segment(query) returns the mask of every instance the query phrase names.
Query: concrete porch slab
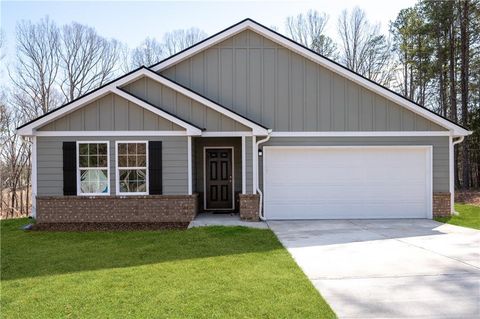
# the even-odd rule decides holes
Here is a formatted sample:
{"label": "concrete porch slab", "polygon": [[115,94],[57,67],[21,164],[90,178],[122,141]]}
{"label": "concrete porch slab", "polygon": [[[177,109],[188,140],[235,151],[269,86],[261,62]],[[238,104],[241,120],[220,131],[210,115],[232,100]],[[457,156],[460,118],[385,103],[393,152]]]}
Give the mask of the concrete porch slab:
{"label": "concrete porch slab", "polygon": [[268,229],[268,224],[262,221],[257,222],[243,221],[240,218],[238,214],[223,214],[203,213],[199,213],[195,218],[189,225],[188,228],[196,227],[215,226],[241,226],[255,228],[264,229]]}

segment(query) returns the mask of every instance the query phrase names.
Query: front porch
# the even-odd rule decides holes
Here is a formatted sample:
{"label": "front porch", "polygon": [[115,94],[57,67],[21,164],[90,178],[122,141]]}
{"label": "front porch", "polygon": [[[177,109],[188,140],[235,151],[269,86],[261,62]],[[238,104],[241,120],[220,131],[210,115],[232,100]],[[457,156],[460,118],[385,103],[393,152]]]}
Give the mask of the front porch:
{"label": "front porch", "polygon": [[217,213],[238,214],[242,220],[259,221],[259,198],[254,189],[253,177],[254,147],[254,137],[243,135],[237,136],[191,137],[191,160],[192,164],[190,182],[191,180],[191,193],[198,193],[198,214]]}

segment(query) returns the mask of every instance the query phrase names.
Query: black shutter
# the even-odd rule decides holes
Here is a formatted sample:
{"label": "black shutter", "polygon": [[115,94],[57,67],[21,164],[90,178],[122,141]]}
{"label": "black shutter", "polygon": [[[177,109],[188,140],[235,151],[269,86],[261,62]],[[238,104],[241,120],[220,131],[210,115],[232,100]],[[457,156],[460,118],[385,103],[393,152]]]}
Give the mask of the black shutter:
{"label": "black shutter", "polygon": [[153,195],[157,195],[162,194],[162,141],[151,141],[148,143],[149,157],[149,168],[148,166],[149,174],[149,194]]}
{"label": "black shutter", "polygon": [[63,142],[63,191],[64,195],[77,195],[77,189],[76,166],[76,142]]}

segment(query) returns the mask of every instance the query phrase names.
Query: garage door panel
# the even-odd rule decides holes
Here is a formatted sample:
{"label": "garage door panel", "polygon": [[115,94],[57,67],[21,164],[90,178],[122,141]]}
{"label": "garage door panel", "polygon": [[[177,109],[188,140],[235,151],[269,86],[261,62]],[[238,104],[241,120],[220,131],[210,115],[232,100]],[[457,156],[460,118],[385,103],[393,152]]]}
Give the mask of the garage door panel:
{"label": "garage door panel", "polygon": [[422,218],[429,217],[430,179],[429,154],[427,148],[355,147],[355,148],[267,148],[265,150],[264,184],[265,188],[265,214],[268,219],[320,219],[343,218]]}

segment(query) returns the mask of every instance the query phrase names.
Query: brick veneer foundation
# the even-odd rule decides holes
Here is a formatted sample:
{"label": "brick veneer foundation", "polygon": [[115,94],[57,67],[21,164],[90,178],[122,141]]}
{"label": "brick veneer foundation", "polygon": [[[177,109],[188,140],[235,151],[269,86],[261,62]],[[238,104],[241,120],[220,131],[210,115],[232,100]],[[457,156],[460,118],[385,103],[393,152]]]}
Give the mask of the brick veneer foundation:
{"label": "brick veneer foundation", "polygon": [[137,196],[100,196],[96,197],[74,196],[40,196],[36,198],[37,208],[36,219],[37,223],[46,223],[107,222],[111,223],[118,222],[124,223],[133,222],[153,223],[172,222],[190,222],[196,216],[197,210],[198,194],[192,195],[159,195]]}
{"label": "brick veneer foundation", "polygon": [[240,219],[248,221],[259,221],[259,194],[239,194],[239,207]]}
{"label": "brick veneer foundation", "polygon": [[433,216],[435,217],[446,216],[450,216],[451,214],[451,197],[449,192],[445,192],[443,193],[433,193]]}

